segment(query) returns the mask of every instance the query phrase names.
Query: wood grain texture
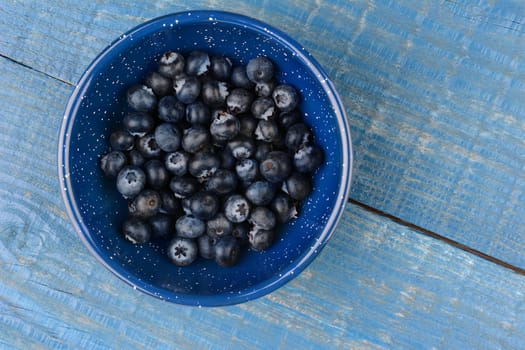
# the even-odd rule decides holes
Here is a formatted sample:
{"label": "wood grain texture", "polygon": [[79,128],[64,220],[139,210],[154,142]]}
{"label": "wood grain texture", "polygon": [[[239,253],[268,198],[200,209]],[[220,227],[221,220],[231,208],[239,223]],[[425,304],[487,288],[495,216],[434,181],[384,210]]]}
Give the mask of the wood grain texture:
{"label": "wood grain texture", "polygon": [[525,325],[525,279],[507,270],[413,231],[353,205],[349,205],[335,235],[315,262],[289,284],[268,296],[237,306],[210,309],[186,307],[165,303],[134,290],[110,274],[90,255],[77,238],[64,212],[56,184],[56,130],[62,118],[62,102],[70,93],[73,87],[0,57],[1,81],[0,102],[5,108],[0,111],[2,165],[0,171],[0,347],[19,349],[113,349],[117,348],[136,349],[150,348],[161,349],[325,349],[516,348],[525,341],[522,330]]}
{"label": "wood grain texture", "polygon": [[361,202],[521,268],[525,268],[525,182],[523,175],[525,160],[525,113],[521,102],[525,89],[525,67],[521,61],[521,53],[525,48],[524,25],[518,14],[524,12],[525,5],[515,1],[441,2],[408,1],[370,1],[331,2],[295,1],[284,2],[248,1],[174,3],[170,1],[140,2],[130,7],[126,4],[70,1],[43,2],[23,1],[9,4],[0,8],[1,23],[0,54],[53,77],[73,84],[96,54],[123,32],[144,21],[166,13],[199,8],[230,10],[256,17],[286,31],[306,46],[326,68],[343,98],[351,123],[356,155],[352,198]]}

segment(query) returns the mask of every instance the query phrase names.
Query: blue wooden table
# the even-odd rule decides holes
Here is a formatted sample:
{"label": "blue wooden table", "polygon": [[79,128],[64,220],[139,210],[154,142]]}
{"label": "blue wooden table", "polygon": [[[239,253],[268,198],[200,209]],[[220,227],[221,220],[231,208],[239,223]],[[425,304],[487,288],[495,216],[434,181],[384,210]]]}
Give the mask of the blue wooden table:
{"label": "blue wooden table", "polygon": [[[162,349],[514,349],[525,348],[525,6],[521,1],[381,1],[147,1],[126,2],[2,0],[0,10],[0,349]],[[222,9],[253,16],[289,33],[306,47],[326,69],[342,97],[351,126],[355,153],[354,175],[349,203],[335,235],[313,264],[289,284],[265,297],[239,305],[221,308],[195,308],[166,303],[131,289],[99,264],[84,247],[69,222],[59,192],[57,176],[57,151],[58,135],[65,105],[81,74],[92,59],[115,38],[132,27],[162,14],[192,9]]]}

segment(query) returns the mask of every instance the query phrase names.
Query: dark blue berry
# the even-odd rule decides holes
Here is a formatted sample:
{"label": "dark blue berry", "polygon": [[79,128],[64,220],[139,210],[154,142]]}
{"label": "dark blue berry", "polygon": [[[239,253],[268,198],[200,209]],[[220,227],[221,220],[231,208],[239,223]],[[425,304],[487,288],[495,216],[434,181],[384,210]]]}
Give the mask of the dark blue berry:
{"label": "dark blue berry", "polygon": [[273,63],[266,57],[260,56],[249,61],[246,67],[246,74],[249,80],[256,83],[261,82],[265,82],[269,81],[274,78],[275,71]]}
{"label": "dark blue berry", "polygon": [[178,266],[188,266],[196,260],[198,256],[198,250],[197,243],[193,239],[181,237],[174,237],[168,246],[167,255],[174,264]]}
{"label": "dark blue berry", "polygon": [[149,219],[148,222],[151,229],[153,239],[154,238],[166,238],[173,235],[173,221],[172,216],[164,214],[157,214]]}
{"label": "dark blue berry", "polygon": [[238,262],[241,251],[239,241],[235,237],[231,236],[225,236],[218,239],[214,246],[214,257],[216,262],[220,265],[224,267],[229,267],[234,265]]}
{"label": "dark blue berry", "polygon": [[109,140],[112,150],[121,151],[127,151],[131,150],[134,146],[135,142],[135,139],[127,130],[119,129],[111,133]]}
{"label": "dark blue berry", "polygon": [[183,151],[177,151],[166,154],[164,164],[167,170],[174,175],[179,176],[184,176],[187,172],[190,156],[187,152]]}
{"label": "dark blue berry", "polygon": [[146,177],[144,171],[140,167],[134,166],[126,166],[121,169],[117,176],[116,185],[117,189],[124,197],[129,198],[133,197],[140,193],[144,188],[146,184]]}
{"label": "dark blue berry", "polygon": [[186,58],[186,74],[191,75],[201,76],[208,72],[211,64],[210,59],[208,53],[201,51],[191,51]]}
{"label": "dark blue berry", "polygon": [[189,128],[184,130],[181,144],[183,149],[187,152],[192,153],[196,153],[204,150],[210,147],[211,143],[211,137],[208,129],[200,125],[194,125]]}
{"label": "dark blue berry", "polygon": [[246,190],[245,193],[246,198],[252,203],[257,206],[266,205],[270,203],[275,195],[276,191],[275,185],[267,181],[256,181],[249,185]]}
{"label": "dark blue berry", "polygon": [[186,108],[186,119],[189,123],[193,124],[197,124],[208,125],[211,119],[211,113],[209,107],[202,101],[197,101],[187,105]]}
{"label": "dark blue berry", "polygon": [[268,153],[266,157],[260,164],[259,170],[261,175],[268,181],[275,183],[281,182],[289,176],[291,172],[293,167],[292,162],[289,155],[285,152],[281,151],[273,151]]}
{"label": "dark blue berry", "polygon": [[254,158],[259,161],[262,161],[267,158],[268,154],[273,150],[272,144],[265,142],[260,141],[256,143],[256,150],[254,154]]}
{"label": "dark blue berry", "polygon": [[215,111],[212,116],[212,122],[210,126],[210,133],[214,139],[219,142],[224,142],[233,139],[239,133],[240,127],[240,122],[238,118],[224,111]]}
{"label": "dark blue berry", "polygon": [[122,232],[125,239],[130,242],[134,244],[141,244],[145,243],[149,241],[151,237],[151,228],[146,222],[139,218],[131,217],[124,221],[122,228]]}
{"label": "dark blue berry", "polygon": [[232,234],[233,228],[233,223],[228,220],[224,214],[219,212],[215,217],[211,219],[206,222],[206,232],[208,236],[212,237],[216,237],[228,235]]}
{"label": "dark blue berry", "polygon": [[298,172],[294,172],[284,181],[283,186],[283,190],[292,198],[298,201],[302,201],[304,199],[311,193],[312,187],[310,177]]}
{"label": "dark blue berry", "polygon": [[304,144],[311,142],[313,137],[310,129],[305,123],[300,122],[295,124],[294,124],[289,127],[286,133],[284,142],[286,147],[291,150],[295,151]]}
{"label": "dark blue berry", "polygon": [[228,220],[234,223],[239,223],[245,221],[249,217],[250,213],[251,206],[247,199],[243,195],[235,194],[228,197],[224,205],[224,214]]}
{"label": "dark blue berry", "polygon": [[203,102],[212,108],[218,108],[224,105],[229,94],[229,88],[227,83],[215,80],[206,80],[202,85],[201,95]]}
{"label": "dark blue berry", "polygon": [[235,159],[240,160],[252,157],[255,152],[256,148],[255,149],[255,144],[252,139],[245,137],[237,137],[227,143],[227,148],[231,151],[232,155]]}
{"label": "dark blue berry", "polygon": [[188,163],[188,171],[191,175],[200,180],[203,180],[213,175],[217,170],[220,166],[221,162],[220,158],[215,154],[208,151],[205,151],[194,154],[190,159]]}
{"label": "dark blue berry", "polygon": [[129,106],[135,110],[141,112],[148,112],[152,111],[156,108],[157,104],[157,98],[154,93],[152,89],[144,85],[132,85],[127,91],[127,101]]}
{"label": "dark blue berry", "polygon": [[175,123],[179,122],[183,120],[185,115],[185,105],[174,96],[170,95],[161,98],[158,104],[158,116],[160,120],[167,122],[171,122]]}
{"label": "dark blue berry", "polygon": [[184,56],[179,53],[171,51],[168,51],[163,54],[160,59],[159,64],[158,71],[163,75],[170,78],[174,78],[178,76],[184,72],[185,65],[185,61]]}
{"label": "dark blue berry", "polygon": [[144,164],[146,160],[140,151],[136,149],[133,149],[127,153],[129,164],[130,165],[139,166],[139,167],[143,165]]}
{"label": "dark blue berry", "polygon": [[244,66],[237,66],[232,69],[231,78],[231,82],[233,86],[246,89],[249,90],[253,89],[254,85],[254,83],[248,79],[246,72],[246,67]]}
{"label": "dark blue berry", "polygon": [[275,215],[272,210],[264,206],[258,206],[253,208],[247,221],[254,226],[266,230],[270,230],[276,227],[276,219]]}
{"label": "dark blue berry", "polygon": [[216,195],[209,191],[201,191],[196,193],[189,198],[189,208],[190,212],[198,218],[202,220],[208,220],[214,217],[217,213],[219,209],[219,201]]}
{"label": "dark blue berry", "polygon": [[278,221],[283,224],[297,217],[298,213],[297,203],[287,194],[283,192],[278,192],[275,196],[270,204],[270,207],[274,212]]}
{"label": "dark blue berry", "polygon": [[224,148],[218,150],[220,156],[221,162],[221,168],[228,169],[232,169],[234,168],[237,161],[235,157],[234,158],[231,151],[228,147],[224,147]]}
{"label": "dark blue berry", "polygon": [[241,114],[237,116],[239,118],[240,122],[240,127],[239,134],[244,136],[248,138],[253,138],[253,135],[256,128],[257,127],[258,119],[255,118],[249,113],[245,114]]}
{"label": "dark blue berry", "polygon": [[123,120],[123,126],[131,135],[141,137],[153,130],[155,126],[154,118],[150,115],[145,113],[139,112],[133,112],[126,115]]}
{"label": "dark blue berry", "polygon": [[299,102],[299,94],[295,88],[290,85],[283,84],[277,86],[273,89],[272,96],[275,104],[280,111],[285,112],[289,112],[293,110],[298,106]]}
{"label": "dark blue berry", "polygon": [[282,128],[287,129],[294,124],[300,122],[301,118],[301,115],[299,111],[295,109],[295,110],[288,112],[282,112],[280,113],[278,118],[276,118],[278,123]]}
{"label": "dark blue berry", "polygon": [[147,180],[147,184],[152,188],[157,190],[167,186],[170,180],[170,175],[168,171],[165,167],[163,162],[158,159],[151,159],[144,164],[143,169]]}
{"label": "dark blue berry", "polygon": [[256,139],[262,141],[270,143],[277,141],[279,134],[279,128],[277,124],[274,120],[259,120],[257,127],[254,133]]}
{"label": "dark blue berry", "polygon": [[201,84],[199,80],[196,76],[181,76],[174,81],[174,87],[177,99],[183,103],[188,104],[194,103],[201,93]]}
{"label": "dark blue berry", "polygon": [[271,97],[273,89],[275,88],[276,84],[277,83],[273,80],[269,80],[271,81],[263,82],[258,82],[255,86],[255,94],[260,97]]}
{"label": "dark blue berry", "polygon": [[158,145],[153,134],[147,134],[137,140],[137,148],[145,158],[155,158],[160,156],[162,152],[161,148]]}
{"label": "dark blue berry", "polygon": [[178,218],[175,225],[176,232],[178,236],[188,238],[196,238],[202,235],[206,230],[206,223],[198,218],[191,214],[187,214],[189,215],[184,215]]}
{"label": "dark blue berry", "polygon": [[265,250],[269,248],[272,244],[275,238],[275,230],[272,229],[270,230],[263,229],[259,227],[253,227],[248,234],[248,239],[250,247],[254,250],[259,251]]}
{"label": "dark blue berry", "polygon": [[230,114],[237,115],[243,113],[250,112],[251,104],[253,100],[253,96],[251,92],[245,89],[239,88],[234,88],[226,98],[226,105],[228,110]]}
{"label": "dark blue berry", "polygon": [[160,97],[168,95],[172,92],[172,83],[171,79],[167,77],[156,71],[152,71],[146,75],[145,81],[145,85],[151,88],[156,95]]}
{"label": "dark blue berry", "polygon": [[206,234],[203,234],[197,238],[197,242],[198,246],[199,254],[202,258],[207,259],[213,259],[214,257],[214,246],[217,239],[216,237],[211,237]]}
{"label": "dark blue berry", "polygon": [[225,81],[229,79],[232,71],[232,64],[229,58],[225,57],[217,56],[212,56],[210,59],[210,71],[214,78],[221,81]]}
{"label": "dark blue berry", "polygon": [[199,185],[196,179],[193,177],[185,175],[186,176],[174,176],[171,180],[169,186],[173,193],[176,198],[184,198],[188,197],[198,191]]}
{"label": "dark blue berry", "polygon": [[253,102],[251,106],[251,111],[254,117],[258,119],[266,120],[273,119],[276,114],[276,108],[274,103],[272,99],[268,97],[257,97]]}
{"label": "dark blue berry", "polygon": [[181,213],[181,207],[180,200],[176,198],[173,192],[169,190],[162,190],[159,192],[161,199],[161,206],[158,212],[173,215],[177,215]]}
{"label": "dark blue berry", "polygon": [[127,164],[127,160],[125,154],[120,151],[112,151],[101,157],[100,162],[100,166],[102,170],[107,177],[113,178],[117,176],[123,167]]}
{"label": "dark blue berry", "polygon": [[243,244],[247,243],[248,238],[248,234],[250,230],[250,224],[246,221],[240,223],[234,224],[233,229],[231,235],[236,238],[238,239],[239,243]]}
{"label": "dark blue berry", "polygon": [[235,167],[235,170],[238,177],[243,183],[249,183],[253,181],[258,177],[259,173],[259,164],[257,160],[250,158],[246,158],[248,159],[243,159],[238,162]]}
{"label": "dark blue berry", "polygon": [[159,193],[156,191],[148,189],[145,189],[138,194],[133,200],[129,202],[128,208],[129,214],[136,217],[145,218],[149,218],[159,213],[161,207],[162,201]]}
{"label": "dark blue berry", "polygon": [[225,169],[218,169],[212,176],[207,179],[205,188],[218,194],[221,195],[227,194],[233,191],[237,186],[237,177],[233,171]]}
{"label": "dark blue berry", "polygon": [[160,149],[166,152],[173,152],[179,149],[181,142],[181,134],[178,128],[175,124],[171,123],[161,123],[155,130],[154,137],[157,144]]}
{"label": "dark blue berry", "polygon": [[297,171],[304,173],[310,173],[314,171],[323,163],[324,157],[322,149],[318,146],[314,144],[304,144],[295,152],[293,160],[294,166]]}

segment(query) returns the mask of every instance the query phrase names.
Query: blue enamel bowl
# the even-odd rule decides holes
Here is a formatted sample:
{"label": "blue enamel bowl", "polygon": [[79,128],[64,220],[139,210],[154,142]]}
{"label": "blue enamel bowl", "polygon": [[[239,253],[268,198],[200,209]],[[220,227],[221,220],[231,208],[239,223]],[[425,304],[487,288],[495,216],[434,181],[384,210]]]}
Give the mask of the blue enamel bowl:
{"label": "blue enamel bowl", "polygon": [[[351,184],[352,154],[350,132],[344,109],[333,85],[322,68],[304,47],[279,30],[257,20],[237,14],[213,11],[193,11],[167,15],[147,22],[122,35],[94,59],[80,79],[67,105],[61,129],[58,154],[60,187],[68,214],[80,238],[92,254],[110,271],[136,289],[164,300],[180,304],[199,306],[217,306],[241,303],[270,293],[297,276],[317,257],[332,235],[344,210]],[[119,232],[120,224],[126,216],[127,203],[116,191],[114,182],[104,177],[99,168],[100,155],[108,150],[108,134],[122,119],[126,110],[125,92],[129,85],[142,81],[146,73],[156,68],[158,59],[164,51],[173,50],[185,53],[197,49],[231,58],[234,64],[246,64],[248,60],[259,55],[267,55],[278,67],[278,80],[292,85],[300,90],[302,97],[300,108],[307,123],[313,128],[316,142],[325,150],[326,161],[314,176],[312,193],[304,202],[299,218],[280,228],[276,242],[265,252],[246,251],[237,266],[228,268],[220,267],[213,261],[200,260],[188,267],[177,267],[166,258],[165,249],[156,242],[137,246],[126,242]]]}

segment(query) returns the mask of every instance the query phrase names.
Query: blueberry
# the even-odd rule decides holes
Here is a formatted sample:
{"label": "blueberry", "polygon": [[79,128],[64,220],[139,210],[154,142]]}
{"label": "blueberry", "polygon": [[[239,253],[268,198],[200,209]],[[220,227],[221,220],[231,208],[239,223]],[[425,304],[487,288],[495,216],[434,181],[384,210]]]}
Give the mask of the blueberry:
{"label": "blueberry", "polygon": [[295,152],[293,160],[294,166],[297,171],[304,173],[310,173],[316,170],[323,162],[324,156],[322,149],[318,146],[314,144],[304,144]]}
{"label": "blueberry", "polygon": [[233,229],[231,233],[232,236],[238,239],[239,243],[243,244],[247,243],[248,238],[248,234],[250,230],[250,224],[246,221],[240,223],[234,224]]}
{"label": "blueberry", "polygon": [[275,89],[276,83],[273,79],[269,81],[265,82],[258,82],[255,86],[255,93],[257,96],[264,97],[271,97],[274,87]]}
{"label": "blueberry", "polygon": [[206,125],[210,123],[211,113],[208,106],[202,101],[197,101],[187,105],[186,108],[186,119],[189,123],[194,124],[199,124]]}
{"label": "blueberry", "polygon": [[281,151],[272,151],[267,154],[266,158],[260,163],[259,171],[261,175],[267,180],[271,182],[276,183],[280,182],[287,178],[290,174],[292,170],[293,165],[289,155],[285,152]]}
{"label": "blueberry", "polygon": [[134,147],[135,139],[127,130],[119,129],[111,133],[109,140],[112,150],[121,151],[128,151]]}
{"label": "blueberry", "polygon": [[158,72],[152,71],[146,75],[145,81],[145,85],[151,88],[156,95],[160,97],[165,96],[171,93],[172,89],[172,83],[171,79],[165,76]]}
{"label": "blueberry", "polygon": [[257,125],[257,127],[254,133],[256,139],[262,141],[271,143],[276,141],[279,137],[279,128],[277,124],[274,120],[260,120]]}
{"label": "blueberry", "polygon": [[197,238],[197,242],[198,246],[199,254],[202,258],[207,259],[213,259],[214,257],[214,246],[217,239],[216,237],[211,237],[206,234],[203,234]]}
{"label": "blueberry", "polygon": [[249,90],[253,89],[254,85],[254,83],[248,79],[246,72],[246,67],[244,66],[235,66],[237,67],[233,67],[231,75],[231,82],[233,86],[246,89]]}
{"label": "blueberry", "polygon": [[295,88],[290,85],[285,84],[281,84],[274,88],[272,93],[272,97],[277,108],[283,112],[289,112],[293,110],[298,106],[299,102],[299,94]]}
{"label": "blueberry", "polygon": [[233,171],[225,169],[218,169],[212,176],[207,179],[206,184],[206,189],[221,195],[227,194],[233,191],[237,186],[237,176]]}
{"label": "blueberry", "polygon": [[258,119],[254,118],[250,113],[246,114],[242,114],[237,116],[239,118],[240,122],[240,127],[239,134],[244,136],[248,138],[253,138],[253,135],[256,128],[257,127]]}
{"label": "blueberry", "polygon": [[167,122],[171,122],[175,123],[180,121],[184,119],[185,113],[185,105],[174,96],[170,95],[161,98],[158,104],[158,116],[160,120]]}
{"label": "blueberry", "polygon": [[259,161],[262,161],[267,158],[268,154],[273,150],[272,144],[265,142],[260,141],[256,143],[256,149],[254,154],[254,158]]}
{"label": "blueberry", "polygon": [[122,168],[126,165],[127,161],[126,157],[124,153],[120,151],[111,151],[101,157],[100,162],[100,167],[104,173],[107,177],[114,178],[118,175]]}
{"label": "blueberry", "polygon": [[181,144],[183,149],[187,152],[192,153],[196,153],[204,150],[210,147],[211,143],[211,137],[209,133],[208,129],[200,125],[196,125],[184,130]]}
{"label": "blueberry", "polygon": [[198,78],[194,76],[181,76],[175,80],[173,85],[177,99],[183,103],[188,104],[195,102],[199,96],[201,92],[201,84]]}
{"label": "blueberry", "polygon": [[193,51],[188,54],[186,61],[186,73],[189,75],[193,75],[200,76],[208,72],[211,64],[209,56],[206,52],[200,51]]}
{"label": "blueberry", "polygon": [[239,223],[245,221],[249,217],[250,213],[250,204],[247,199],[243,195],[235,194],[228,197],[224,205],[224,213],[228,220],[234,223]]}
{"label": "blueberry", "polygon": [[122,194],[124,197],[129,198],[133,197],[140,193],[144,188],[146,184],[146,176],[143,170],[136,166],[126,166],[121,169],[117,176],[116,185],[118,192]]}
{"label": "blueberry", "polygon": [[266,205],[270,203],[274,197],[276,192],[276,188],[275,185],[267,181],[256,181],[249,185],[246,190],[245,195],[248,200],[255,205],[259,206]]}
{"label": "blueberry", "polygon": [[281,223],[286,223],[291,220],[297,218],[298,212],[297,203],[287,194],[281,191],[277,193],[270,204],[270,208],[273,210],[276,215],[277,220]]}
{"label": "blueberry", "polygon": [[241,250],[240,249],[240,245],[238,241],[235,237],[229,236],[225,236],[218,239],[214,246],[214,257],[216,262],[220,265],[224,267],[229,267],[234,265],[238,262]]}
{"label": "blueberry", "polygon": [[251,210],[250,217],[249,215],[248,222],[254,226],[266,230],[270,230],[276,227],[276,219],[275,215],[272,210],[264,206],[257,206]]}
{"label": "blueberry", "polygon": [[201,96],[203,101],[209,106],[213,108],[218,108],[224,105],[227,97],[229,94],[229,88],[227,83],[215,80],[206,80],[202,85]]}
{"label": "blueberry", "polygon": [[141,137],[153,130],[155,126],[155,122],[152,116],[148,114],[140,112],[133,112],[126,115],[123,120],[123,126],[131,135]]}
{"label": "blueberry", "polygon": [[257,97],[253,102],[251,106],[251,111],[254,117],[258,119],[266,120],[273,119],[276,113],[276,108],[274,103],[272,99],[268,97]]}
{"label": "blueberry", "polygon": [[188,215],[184,215],[178,218],[175,225],[176,232],[178,236],[188,238],[196,238],[202,235],[206,230],[206,223],[203,221],[197,218],[194,215],[190,214]]}
{"label": "blueberry", "polygon": [[246,67],[246,74],[249,80],[256,83],[259,82],[265,82],[269,81],[273,78],[275,73],[275,69],[273,64],[267,57],[261,56],[249,61]]}
{"label": "blueberry", "polygon": [[253,181],[257,178],[259,174],[258,170],[259,166],[257,160],[250,158],[240,160],[236,165],[235,170],[237,175],[240,180],[245,183],[249,183]]}
{"label": "blueberry", "polygon": [[300,112],[296,109],[295,110],[288,112],[282,112],[280,113],[278,118],[276,118],[278,123],[282,128],[287,129],[292,125],[301,121],[301,116]]}
{"label": "blueberry", "polygon": [[313,138],[312,133],[310,129],[305,123],[299,122],[289,127],[286,133],[284,142],[287,148],[293,151],[295,151],[303,144],[311,142]]}
{"label": "blueberry", "polygon": [[129,106],[135,110],[141,112],[148,112],[152,111],[156,108],[157,104],[157,99],[152,89],[144,85],[135,84],[131,86],[127,91],[127,101]]}
{"label": "blueberry", "polygon": [[146,160],[140,151],[136,149],[132,149],[127,153],[129,164],[130,165],[139,166],[139,167],[143,165],[144,164]]}
{"label": "blueberry", "polygon": [[158,145],[153,134],[147,134],[137,140],[137,148],[140,152],[145,158],[155,158],[160,156],[162,152],[161,148]]}
{"label": "blueberry", "polygon": [[172,226],[173,228],[173,223],[172,216],[164,214],[157,214],[150,218],[149,217],[148,223],[151,229],[152,237],[155,238],[166,238],[172,235],[173,231]]}
{"label": "blueberry", "polygon": [[228,220],[224,214],[219,212],[215,217],[211,219],[206,222],[206,234],[211,237],[216,237],[228,235],[232,234],[233,228],[233,223]]}
{"label": "blueberry", "polygon": [[156,127],[154,135],[155,140],[157,144],[160,149],[166,152],[173,152],[179,149],[181,142],[181,134],[178,128],[175,124],[171,123],[163,123]]}
{"label": "blueberry", "polygon": [[160,195],[157,191],[146,189],[142,191],[129,203],[128,208],[129,214],[136,217],[145,218],[149,218],[155,215],[159,212],[162,203]]}
{"label": "blueberry", "polygon": [[237,160],[233,156],[231,150],[227,147],[223,147],[225,148],[219,148],[218,153],[220,156],[221,164],[221,168],[226,169],[232,169],[235,167],[236,163]]}
{"label": "blueberry", "polygon": [[174,78],[178,76],[184,72],[185,65],[185,61],[184,56],[179,53],[171,51],[168,51],[163,54],[160,59],[158,70],[163,76],[170,78]]}
{"label": "blueberry", "polygon": [[144,164],[143,169],[147,180],[147,184],[153,189],[160,189],[164,187],[168,184],[170,180],[170,176],[168,171],[165,167],[163,162],[158,159],[151,159]]}
{"label": "blueberry", "polygon": [[213,193],[209,191],[201,191],[192,195],[189,199],[189,209],[194,216],[202,220],[208,220],[214,217],[217,213],[219,209],[219,202],[217,196]]}
{"label": "blueberry", "polygon": [[226,105],[229,112],[234,115],[237,115],[241,113],[246,113],[250,111],[252,100],[253,102],[253,96],[251,92],[245,89],[239,88],[234,88],[226,98]]}
{"label": "blueberry", "polygon": [[169,186],[173,193],[176,198],[184,198],[188,197],[198,191],[199,186],[196,179],[190,176],[184,175],[186,176],[174,176],[170,181]]}
{"label": "blueberry", "polygon": [[178,215],[181,211],[181,207],[180,200],[176,198],[173,192],[169,190],[162,190],[159,192],[161,199],[161,207],[159,208],[159,212],[171,215]]}
{"label": "blueberry", "polygon": [[312,189],[311,181],[309,177],[302,173],[294,172],[284,181],[283,186],[283,190],[292,198],[296,200],[301,201],[307,197],[310,193]]}
{"label": "blueberry", "polygon": [[233,157],[238,160],[249,158],[254,154],[256,149],[255,145],[252,139],[245,137],[237,137],[227,143],[227,147],[231,152]]}
{"label": "blueberry", "polygon": [[210,70],[214,78],[221,81],[225,81],[229,79],[232,71],[232,64],[229,58],[225,57],[215,56],[210,57]]}
{"label": "blueberry", "polygon": [[188,171],[191,175],[200,180],[203,180],[213,175],[217,170],[220,166],[221,161],[219,157],[215,154],[208,151],[205,151],[194,154],[190,159],[188,163]]}
{"label": "blueberry", "polygon": [[275,230],[266,230],[259,227],[253,227],[248,234],[248,239],[250,247],[254,250],[259,251],[265,250],[269,248],[272,244],[275,238]]}
{"label": "blueberry", "polygon": [[188,266],[196,260],[198,256],[198,250],[197,243],[192,239],[181,237],[174,237],[168,246],[167,253],[169,258],[175,265],[180,266]]}
{"label": "blueberry", "polygon": [[166,154],[164,164],[167,170],[174,175],[179,176],[184,176],[187,172],[190,156],[187,152],[183,151],[177,151]]}
{"label": "blueberry", "polygon": [[122,232],[125,239],[130,242],[134,244],[141,244],[145,243],[149,241],[151,237],[151,229],[149,225],[144,221],[138,218],[132,217],[124,221],[122,228]]}
{"label": "blueberry", "polygon": [[214,139],[219,142],[224,142],[233,139],[239,133],[240,127],[240,122],[238,118],[224,111],[218,111],[213,112],[212,118],[212,122],[210,126],[210,133]]}

